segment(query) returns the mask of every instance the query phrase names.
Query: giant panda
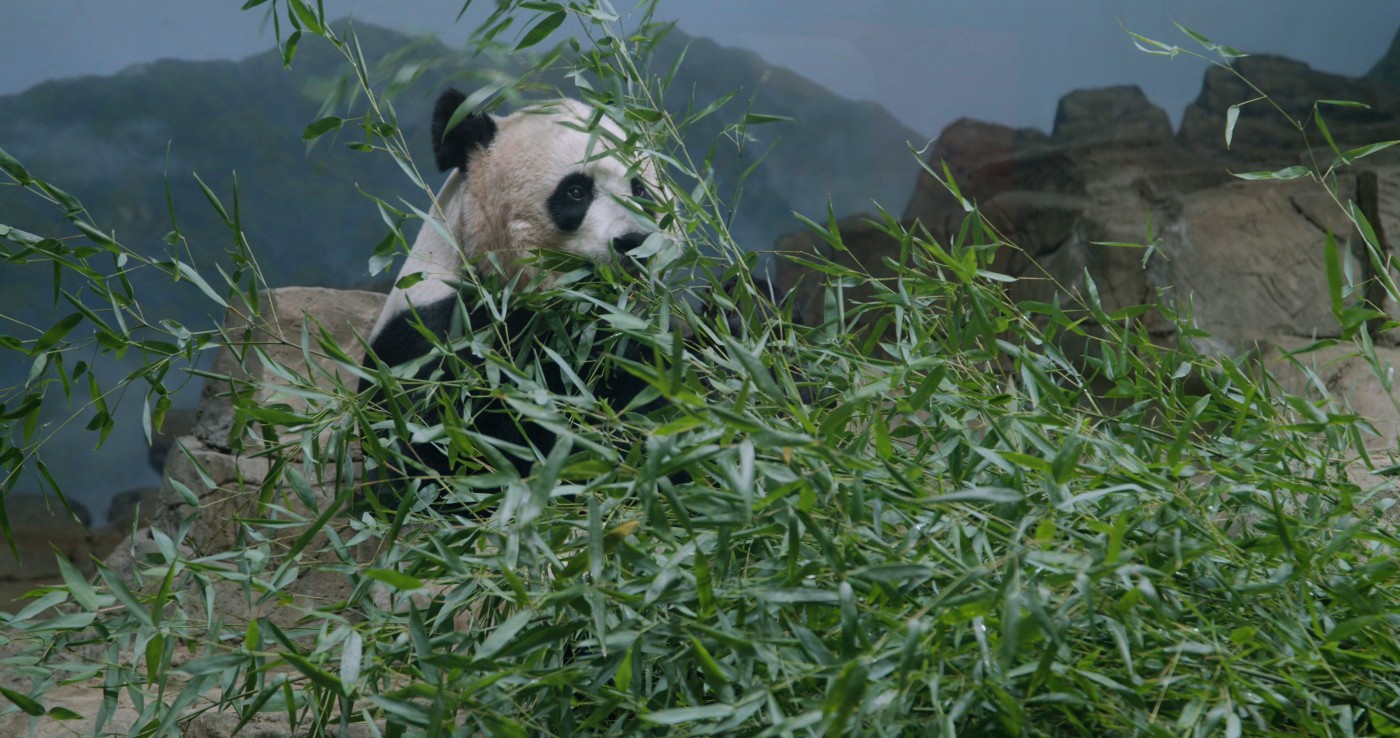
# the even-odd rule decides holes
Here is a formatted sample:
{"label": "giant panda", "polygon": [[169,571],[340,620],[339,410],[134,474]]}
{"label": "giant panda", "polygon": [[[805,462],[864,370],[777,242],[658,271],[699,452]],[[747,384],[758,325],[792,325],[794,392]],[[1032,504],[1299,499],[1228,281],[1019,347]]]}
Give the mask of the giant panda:
{"label": "giant panda", "polygon": [[[516,291],[549,286],[555,275],[541,272],[534,256],[541,251],[561,252],[593,263],[629,267],[628,253],[640,247],[658,227],[641,213],[640,202],[660,191],[654,170],[648,162],[629,166],[617,155],[612,142],[623,138],[616,123],[572,99],[533,105],[501,117],[474,112],[448,127],[466,96],[450,88],[437,99],[431,125],[435,165],[448,175],[435,200],[430,222],[424,222],[368,339],[367,369],[378,370],[420,360],[432,353],[433,343],[419,330],[420,325],[439,338],[482,330],[507,343],[528,341],[537,316],[512,304],[503,315],[486,307],[475,290],[481,283]],[[513,451],[506,455],[522,478],[530,474],[535,460],[551,452],[556,438],[550,430],[514,415],[504,402],[479,397],[471,414],[471,430]],[[408,455],[419,468],[380,470],[379,477],[450,476],[454,465],[439,446],[440,438],[407,443]],[[601,401],[620,411],[646,387],[645,383],[630,374],[614,370],[597,379],[590,391]],[[568,391],[565,379],[551,361],[538,363],[551,392]],[[443,360],[427,360],[410,379],[425,379],[443,370]],[[419,404],[422,424],[430,425],[440,419],[434,405],[441,397]],[[360,390],[377,401],[386,401],[370,371]],[[380,495],[403,484],[379,483],[373,487]],[[457,354],[470,362],[476,359],[465,349]]]}

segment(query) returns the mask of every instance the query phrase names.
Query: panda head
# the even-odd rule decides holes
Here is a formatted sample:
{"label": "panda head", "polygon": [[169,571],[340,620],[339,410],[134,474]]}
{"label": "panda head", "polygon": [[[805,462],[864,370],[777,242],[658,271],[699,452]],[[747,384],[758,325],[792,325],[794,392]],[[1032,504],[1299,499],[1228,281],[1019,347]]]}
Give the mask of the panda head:
{"label": "panda head", "polygon": [[463,257],[479,267],[489,264],[511,278],[519,275],[526,281],[533,277],[532,255],[541,250],[562,252],[596,263],[616,262],[622,254],[640,246],[655,226],[626,206],[626,198],[645,198],[658,190],[655,172],[647,163],[631,166],[622,160],[612,142],[624,139],[616,123],[574,100],[562,100],[531,106],[504,117],[472,112],[448,129],[452,117],[466,97],[451,88],[439,97],[433,119],[434,154],[439,169],[452,173],[439,198],[445,228],[452,235]]}

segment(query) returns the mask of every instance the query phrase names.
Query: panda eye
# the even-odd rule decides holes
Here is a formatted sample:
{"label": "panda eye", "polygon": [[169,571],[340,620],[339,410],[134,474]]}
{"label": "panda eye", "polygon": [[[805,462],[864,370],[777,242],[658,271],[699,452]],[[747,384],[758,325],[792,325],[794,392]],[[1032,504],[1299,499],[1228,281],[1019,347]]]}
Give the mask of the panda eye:
{"label": "panda eye", "polygon": [[596,184],[593,178],[583,172],[575,172],[562,177],[544,204],[549,215],[557,227],[564,232],[574,232],[580,227],[587,216],[597,192]]}
{"label": "panda eye", "polygon": [[631,195],[635,198],[646,198],[646,192],[645,187],[639,178],[632,178],[630,183]]}

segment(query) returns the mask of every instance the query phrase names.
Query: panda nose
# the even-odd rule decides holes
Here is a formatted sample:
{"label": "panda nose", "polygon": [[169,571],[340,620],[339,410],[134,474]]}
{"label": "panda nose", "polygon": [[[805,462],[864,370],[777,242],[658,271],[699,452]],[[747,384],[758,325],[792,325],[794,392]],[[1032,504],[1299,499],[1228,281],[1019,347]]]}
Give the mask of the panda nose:
{"label": "panda nose", "polygon": [[619,237],[615,238],[612,243],[614,251],[619,254],[627,254],[641,246],[647,238],[647,234],[636,232],[631,232]]}
{"label": "panda nose", "polygon": [[631,258],[630,253],[637,250],[647,239],[647,233],[634,231],[613,239],[613,251],[622,265],[623,272],[628,273],[635,277],[641,273],[641,266],[637,259]]}

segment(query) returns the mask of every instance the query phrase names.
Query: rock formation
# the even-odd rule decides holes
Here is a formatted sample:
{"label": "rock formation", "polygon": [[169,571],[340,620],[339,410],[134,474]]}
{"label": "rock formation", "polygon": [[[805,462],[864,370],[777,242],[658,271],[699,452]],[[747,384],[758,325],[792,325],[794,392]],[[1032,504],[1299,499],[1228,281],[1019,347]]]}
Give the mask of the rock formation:
{"label": "rock formation", "polygon": [[[1356,79],[1315,71],[1301,62],[1274,56],[1252,56],[1236,60],[1233,71],[1213,66],[1207,71],[1199,97],[1185,111],[1177,138],[1184,148],[1231,162],[1278,162],[1297,163],[1302,151],[1300,132],[1293,122],[1305,125],[1307,138],[1319,157],[1330,161],[1333,155],[1313,118],[1312,108],[1319,100],[1340,100],[1361,103],[1364,107],[1321,104],[1320,109],[1336,143],[1344,150],[1369,143],[1400,138],[1400,99],[1393,82],[1378,78]],[[1227,112],[1231,105],[1241,105],[1230,148],[1226,151],[1224,132]],[[1259,95],[1243,81],[1248,80],[1272,98],[1287,117],[1264,100],[1244,104]]]}
{"label": "rock formation", "polygon": [[[222,330],[234,341],[220,350],[211,372],[243,380],[235,384],[206,381],[191,435],[180,438],[167,459],[163,483],[151,516],[154,527],[167,532],[190,526],[184,543],[192,556],[207,556],[239,546],[236,519],[258,517],[259,496],[249,490],[259,490],[276,458],[258,453],[264,450],[256,429],[236,417],[230,392],[252,390],[257,405],[283,407],[292,412],[307,410],[307,401],[300,396],[279,391],[287,374],[314,378],[319,389],[329,392],[337,381],[354,389],[359,379],[345,374],[333,360],[320,353],[313,337],[308,351],[303,349],[302,334],[314,337],[321,329],[343,350],[360,355],[356,336],[365,334],[381,310],[384,294],[311,288],[281,288],[265,293],[264,321],[252,326],[232,312]],[[235,585],[219,580],[219,602],[229,607],[217,615],[237,623],[266,614],[281,625],[300,617],[298,609],[283,602],[263,601],[246,606]],[[346,577],[308,570],[284,592],[313,601],[346,594]],[[275,502],[314,518],[335,496],[308,472],[312,503],[278,491]],[[133,546],[117,550],[117,559],[107,562],[114,570],[125,571],[135,564],[148,542],[138,537]]]}
{"label": "rock formation", "polygon": [[4,500],[14,544],[20,556],[17,560],[9,547],[0,539],[0,611],[16,611],[24,605],[20,597],[40,585],[63,581],[55,556],[55,549],[85,571],[91,573],[94,542],[89,530],[91,516],[85,508],[74,502],[71,513],[56,497],[33,495],[13,495]]}
{"label": "rock formation", "polygon": [[[1073,92],[1060,101],[1051,134],[961,118],[943,130],[926,161],[931,171],[950,174],[961,193],[1015,248],[1001,248],[990,269],[1018,279],[1007,286],[1012,301],[1060,299],[1075,305],[1091,277],[1107,310],[1160,301],[1190,313],[1211,338],[1195,339],[1207,351],[1235,355],[1280,344],[1294,347],[1341,333],[1332,309],[1325,267],[1328,233],[1355,288],[1345,298],[1400,317],[1400,310],[1376,287],[1367,248],[1342,207],[1351,202],[1374,227],[1383,257],[1391,253],[1386,236],[1400,230],[1400,147],[1360,160],[1323,184],[1306,177],[1284,181],[1247,182],[1231,173],[1274,170],[1315,160],[1325,169],[1335,156],[1312,117],[1315,100],[1353,100],[1367,107],[1321,105],[1329,132],[1340,149],[1400,138],[1400,38],[1367,79],[1351,79],[1314,71],[1301,63],[1275,57],[1245,57],[1231,69],[1211,67],[1178,132],[1173,133],[1166,115],[1133,86]],[[898,254],[898,241],[884,233],[870,216],[853,216],[839,223],[847,252],[836,252],[811,233],[797,232],[778,238],[777,252],[816,252],[844,266],[859,266],[875,277],[892,277],[882,258]],[[900,219],[902,227],[923,226],[942,244],[954,239],[967,214],[961,202],[930,173],[923,172]],[[1342,393],[1361,392],[1360,403],[1384,416],[1385,439],[1395,439],[1397,413],[1384,387],[1359,380],[1348,362],[1327,363],[1321,373],[1338,381]],[[796,290],[795,313],[809,320],[820,317],[821,275],[779,258],[776,284]],[[1257,96],[1235,72],[1270,94],[1287,116],[1263,100],[1243,106],[1227,150],[1225,132],[1228,108]],[[1148,330],[1165,342],[1174,339],[1175,326],[1153,312],[1142,317]],[[1108,244],[1153,244],[1155,253]],[[849,301],[864,299],[858,288],[845,293]],[[1384,334],[1377,342],[1395,344],[1395,334]]]}
{"label": "rock formation", "polygon": [[[1055,292],[1079,293],[1087,269],[1109,309],[1161,299],[1192,303],[1198,323],[1218,340],[1220,350],[1237,350],[1278,335],[1335,336],[1323,264],[1323,243],[1332,232],[1353,275],[1363,282],[1369,268],[1364,247],[1345,214],[1321,185],[1306,178],[1284,182],[1242,182],[1232,172],[1277,169],[1302,162],[1306,140],[1279,113],[1260,101],[1241,112],[1230,150],[1225,149],[1224,132],[1228,106],[1254,96],[1228,69],[1211,68],[1199,99],[1188,110],[1179,133],[1173,136],[1165,113],[1133,86],[1074,92],[1060,102],[1052,134],[963,119],[945,129],[928,158],[929,168],[940,173],[945,165],[960,190],[1018,249],[1002,249],[993,269],[1021,279],[1010,288],[1013,300],[1045,299]],[[1313,72],[1297,62],[1265,57],[1240,59],[1236,69],[1266,91],[1275,91],[1281,107],[1297,117],[1317,99],[1349,97],[1373,106],[1369,109],[1329,106],[1324,112],[1339,147],[1400,137],[1400,96],[1380,83]],[[1386,152],[1342,171],[1333,184],[1341,202],[1355,201],[1381,234],[1400,232],[1400,160]],[[918,222],[941,241],[956,234],[966,212],[945,186],[925,171],[900,219],[906,226]],[[853,256],[881,276],[880,258],[863,259],[861,252],[882,250],[863,217],[843,222]],[[798,233],[780,238],[778,251],[824,251],[809,234]],[[1313,126],[1309,133],[1315,157],[1326,163],[1334,157]],[[1143,261],[1143,251],[1100,245],[1106,243],[1155,243],[1159,254]],[[781,284],[797,284],[803,270],[782,266]]]}
{"label": "rock formation", "polygon": [[[261,404],[306,410],[305,399],[278,391],[286,376],[314,377],[319,388],[329,391],[338,380],[353,387],[358,381],[343,374],[336,363],[318,352],[313,338],[309,351],[302,351],[303,328],[313,337],[323,329],[333,342],[351,354],[383,305],[384,294],[311,288],[283,288],[264,292],[263,321],[251,326],[235,313],[225,320],[224,333],[232,340],[220,350],[211,371],[240,380],[236,383],[208,381],[191,432],[177,439],[165,459],[164,481],[160,490],[134,490],[113,499],[109,528],[93,533],[65,510],[39,498],[11,498],[9,510],[24,558],[24,579],[7,588],[15,571],[0,548],[0,595],[16,596],[37,586],[62,581],[50,547],[55,546],[89,575],[97,558],[136,588],[141,581],[134,573],[152,556],[159,558],[159,545],[146,529],[127,539],[131,531],[152,520],[158,530],[172,533],[188,526],[182,545],[190,558],[214,555],[243,544],[235,534],[235,518],[257,516],[258,493],[274,459],[259,455],[261,438],[247,427],[240,434],[229,393],[255,387],[254,398]],[[349,584],[343,573],[307,568],[274,599],[245,598],[241,587],[215,577],[215,618],[234,628],[264,614],[284,628],[300,618],[303,608],[347,595]],[[40,720],[34,724],[37,738],[90,734],[103,702],[100,680],[58,687],[46,693],[46,704],[64,706],[84,717],[75,721]],[[229,737],[239,720],[236,715],[194,709],[182,731],[186,736]],[[285,714],[259,715],[238,734],[291,738]],[[328,490],[313,483],[311,506],[279,491],[273,502],[316,515],[330,502]],[[0,736],[30,735],[30,717],[20,712],[0,717]],[[138,715],[124,699],[105,729],[125,732],[133,726]],[[28,676],[0,669],[0,686],[28,691]],[[374,734],[367,726],[355,725],[348,735],[359,737]],[[93,539],[126,538],[99,551]],[[286,539],[272,542],[274,554],[287,546]]]}

